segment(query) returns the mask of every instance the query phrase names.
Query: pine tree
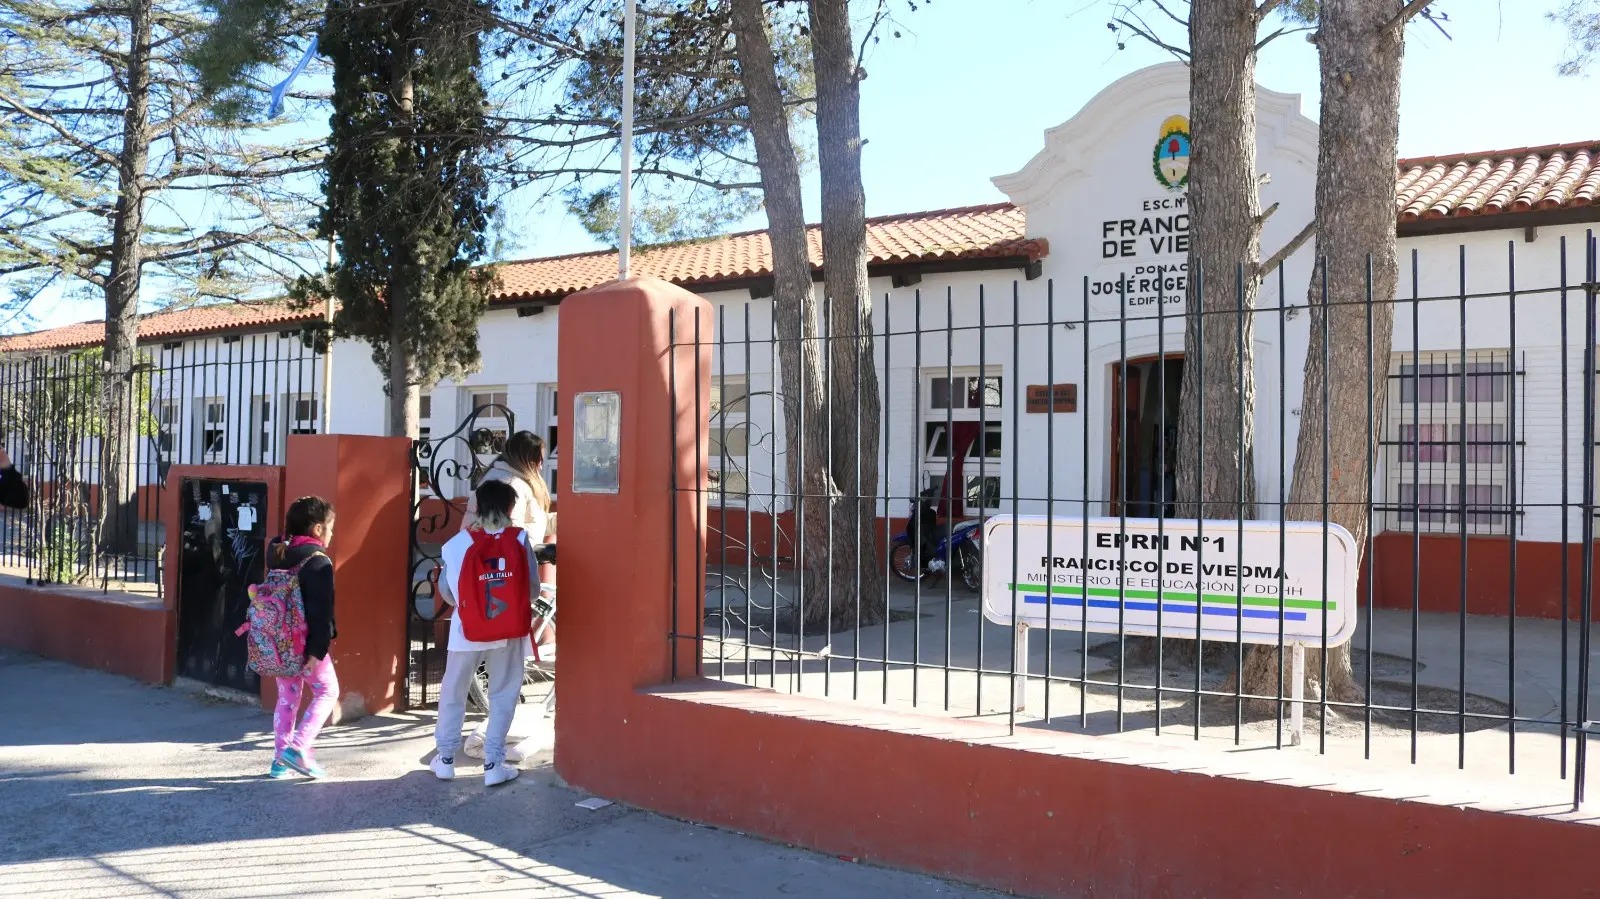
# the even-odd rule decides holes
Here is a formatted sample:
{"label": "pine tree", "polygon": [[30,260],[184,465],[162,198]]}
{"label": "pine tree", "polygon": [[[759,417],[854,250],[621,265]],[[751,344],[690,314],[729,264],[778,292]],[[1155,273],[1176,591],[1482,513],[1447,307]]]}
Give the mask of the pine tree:
{"label": "pine tree", "polygon": [[[261,127],[219,115],[212,96],[200,88],[186,49],[207,30],[203,10],[188,0],[97,5],[65,0],[0,1],[0,215],[0,278],[19,310],[52,287],[96,293],[104,300],[106,326],[100,380],[105,423],[101,438],[103,485],[101,551],[113,554],[132,550],[136,534],[134,451],[136,438],[134,377],[140,308],[209,299],[239,300],[291,269],[304,249],[305,197],[296,196],[296,178],[316,167],[314,148],[261,136]],[[145,290],[147,274],[160,291]]]}
{"label": "pine tree", "polygon": [[493,214],[482,157],[490,142],[485,115],[486,94],[480,79],[480,33],[489,21],[487,6],[472,0],[437,2],[414,0],[378,5],[336,0],[329,7],[320,45],[333,64],[333,106],[322,232],[336,237],[340,257],[325,280],[300,282],[295,293],[304,299],[329,288],[342,305],[334,324],[335,335],[361,338],[372,346],[375,361],[388,375],[391,435],[417,437],[419,389],[477,367],[477,328],[493,283],[490,271],[473,267],[489,252],[487,233]]}

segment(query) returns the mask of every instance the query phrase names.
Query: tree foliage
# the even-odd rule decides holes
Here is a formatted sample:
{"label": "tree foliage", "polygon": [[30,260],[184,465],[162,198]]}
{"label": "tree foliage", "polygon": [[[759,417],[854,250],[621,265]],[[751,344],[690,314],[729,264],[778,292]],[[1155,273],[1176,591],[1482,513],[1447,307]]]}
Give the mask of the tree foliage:
{"label": "tree foliage", "polygon": [[1566,56],[1559,65],[1559,71],[1565,75],[1575,75],[1585,72],[1600,53],[1600,3],[1595,0],[1567,0],[1562,6],[1549,14],[1551,19],[1565,28],[1570,36],[1570,42]]}
{"label": "tree foliage", "polygon": [[[760,209],[759,178],[740,78],[729,3],[704,0],[656,0],[640,4],[636,39],[634,239],[641,243],[679,241],[721,232]],[[622,40],[621,19],[606,17],[593,22],[581,42],[585,49],[566,70],[560,100],[552,111],[574,122],[612,123],[620,120]],[[617,188],[610,174],[610,144],[593,172],[566,163],[547,167],[568,183],[561,191],[568,208],[593,235],[609,241],[616,237]],[[811,113],[807,102],[813,93],[809,44],[798,16],[774,10],[778,25],[770,35],[774,67],[791,127],[799,127]]]}
{"label": "tree foliage", "polygon": [[[301,271],[313,181],[300,177],[318,165],[315,147],[218,116],[186,55],[207,28],[201,7],[179,0],[152,11],[145,89],[130,97],[129,8],[63,0],[0,0],[0,131],[0,275],[17,303],[28,302],[53,284],[95,293],[106,290],[114,268],[130,265],[158,276],[165,302],[238,297]],[[121,246],[113,233],[119,223],[143,218],[118,214],[128,186],[136,186],[141,209],[150,213]],[[127,172],[129,145],[147,146],[147,164]],[[128,115],[134,100],[148,112],[141,122]]]}
{"label": "tree foliage", "polygon": [[323,17],[326,4],[304,0],[199,0],[209,23],[204,33],[188,50],[188,59],[196,73],[199,90],[212,99],[218,113],[232,119],[254,118],[263,105],[262,94],[271,88],[261,80],[262,76],[304,52],[309,35],[314,34]]}
{"label": "tree foliage", "polygon": [[333,63],[333,105],[321,232],[336,239],[340,255],[328,277],[300,281],[295,294],[306,301],[329,289],[342,305],[334,324],[335,334],[363,339],[390,378],[391,433],[415,435],[415,390],[477,367],[477,328],[492,283],[490,271],[475,266],[489,253],[488,229],[494,212],[481,156],[489,149],[485,117],[486,93],[480,81],[480,34],[488,23],[485,6],[473,0],[411,0],[375,6],[352,0],[335,0],[329,7],[320,43]]}

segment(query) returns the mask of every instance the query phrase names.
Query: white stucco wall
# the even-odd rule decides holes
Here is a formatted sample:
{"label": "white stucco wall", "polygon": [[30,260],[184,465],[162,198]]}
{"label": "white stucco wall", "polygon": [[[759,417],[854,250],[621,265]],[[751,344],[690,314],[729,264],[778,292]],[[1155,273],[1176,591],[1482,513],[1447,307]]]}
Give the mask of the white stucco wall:
{"label": "white stucco wall", "polygon": [[[1105,512],[1110,479],[1111,366],[1124,359],[1183,352],[1183,300],[1175,281],[1160,293],[1168,301],[1124,303],[1117,291],[1093,288],[1158,265],[1185,276],[1182,244],[1136,235],[1131,257],[1106,259],[1107,222],[1174,217],[1182,212],[1183,193],[1159,183],[1152,168],[1164,122],[1188,112],[1186,68],[1172,63],[1137,72],[1106,88],[1072,120],[1046,133],[1042,151],[1021,171],[994,181],[1027,214],[1029,236],[1050,242],[1040,279],[1025,280],[1017,269],[928,274],[916,287],[894,288],[886,277],[871,280],[879,353],[885,436],[880,510],[900,515],[922,472],[921,383],[946,367],[998,369],[1004,381],[1004,454],[997,464],[1005,497],[1019,494],[1021,511],[1044,511],[1047,483],[1059,510]],[[1532,236],[1519,229],[1402,238],[1400,245],[1400,285],[1394,332],[1394,352],[1515,350],[1516,501],[1526,509],[1519,532],[1525,539],[1560,540],[1563,483],[1575,499],[1581,478],[1582,414],[1571,414],[1562,430],[1562,362],[1568,367],[1568,403],[1581,409],[1584,317],[1581,293],[1568,293],[1563,337],[1560,292],[1562,239],[1568,243],[1567,285],[1581,282],[1584,226],[1542,227]],[[1274,518],[1285,491],[1280,471],[1293,471],[1309,320],[1304,308],[1315,248],[1307,244],[1264,284],[1254,321],[1256,476],[1262,518]],[[433,389],[428,427],[435,438],[454,430],[471,409],[472,392],[504,391],[520,426],[543,433],[554,408],[559,308],[528,316],[498,309],[485,316],[480,332],[482,370]],[[772,401],[774,373],[770,299],[752,300],[746,290],[707,293],[717,310],[721,343],[713,355],[714,377],[749,378],[753,445],[747,459],[753,509],[784,508],[783,417]],[[1261,89],[1258,95],[1258,160],[1267,177],[1261,205],[1278,208],[1265,225],[1263,255],[1274,253],[1310,220],[1315,185],[1316,125],[1301,113],[1299,97]],[[372,435],[384,431],[383,379],[366,346],[343,341],[335,348],[334,430]],[[1013,402],[1028,385],[1077,384],[1077,413],[1025,414]],[[1509,290],[1513,253],[1517,290],[1514,339]],[[1380,455],[1376,479],[1381,496],[1389,473]],[[1411,304],[1414,254],[1416,292],[1424,302]],[[1014,451],[1024,478],[1014,478]],[[1566,519],[1575,540],[1577,515]]]}

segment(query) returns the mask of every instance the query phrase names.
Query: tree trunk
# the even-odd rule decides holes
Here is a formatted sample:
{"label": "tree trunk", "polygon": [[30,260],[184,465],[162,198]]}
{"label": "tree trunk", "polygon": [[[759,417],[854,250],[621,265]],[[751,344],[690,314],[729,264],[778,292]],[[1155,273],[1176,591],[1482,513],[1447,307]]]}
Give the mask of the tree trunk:
{"label": "tree trunk", "polygon": [[1184,369],[1180,399],[1177,481],[1178,516],[1208,519],[1253,518],[1255,513],[1253,445],[1255,388],[1252,354],[1253,312],[1259,290],[1260,208],[1256,163],[1255,67],[1258,18],[1255,0],[1195,0],[1191,9],[1191,107],[1192,153],[1189,170],[1190,242]]}
{"label": "tree trunk", "polygon": [[[873,550],[876,544],[880,402],[871,317],[872,299],[868,282],[864,191],[861,170],[859,73],[846,0],[815,0],[809,5],[816,91],[825,289],[829,323],[828,350],[831,387],[829,423],[833,478],[843,501],[836,506],[829,552],[835,596],[855,594],[855,603],[832,603],[832,627],[877,623],[886,614],[882,566]],[[808,603],[808,623],[823,624],[830,604]]]}
{"label": "tree trunk", "polygon": [[420,388],[414,373],[404,321],[406,315],[410,314],[409,288],[396,278],[390,291],[389,369],[388,373],[389,395],[389,436],[401,436],[416,440],[420,435]]}
{"label": "tree trunk", "polygon": [[[1335,522],[1348,530],[1362,553],[1368,536],[1373,462],[1386,401],[1393,328],[1393,306],[1397,277],[1394,184],[1399,122],[1400,82],[1404,49],[1403,21],[1396,21],[1398,4],[1385,0],[1323,0],[1317,37],[1322,77],[1316,198],[1317,248],[1323,271],[1314,272],[1308,294],[1310,330],[1296,459],[1287,515],[1290,520]],[[1349,644],[1329,652],[1325,664],[1320,651],[1307,652],[1306,696],[1360,702],[1363,694],[1352,673]],[[1247,693],[1277,696],[1279,667],[1288,665],[1276,647],[1255,647],[1247,658],[1244,681]]]}
{"label": "tree trunk", "polygon": [[773,388],[784,403],[787,479],[795,498],[796,527],[805,552],[796,552],[809,586],[827,578],[829,555],[827,551],[828,511],[834,501],[833,481],[827,466],[826,390],[821,351],[817,339],[817,305],[812,283],[798,163],[783,102],[761,0],[732,0],[732,22],[769,225],[768,233],[773,255],[775,324],[779,342],[779,361],[784,389]]}
{"label": "tree trunk", "polygon": [[[1157,434],[1159,478],[1170,463],[1177,471],[1176,511],[1179,518],[1234,520],[1255,518],[1253,315],[1259,291],[1260,207],[1256,159],[1255,73],[1259,19],[1256,0],[1193,0],[1190,18],[1190,102],[1191,154],[1187,195],[1190,220],[1185,338],[1176,459],[1165,459],[1165,434]],[[1198,650],[1193,639],[1167,639],[1163,657],[1177,664],[1192,664]],[[1130,639],[1128,653],[1142,662],[1155,660],[1154,638]]]}
{"label": "tree trunk", "polygon": [[135,369],[139,326],[138,307],[143,261],[142,252],[145,206],[145,184],[151,138],[149,118],[150,82],[149,61],[153,12],[151,0],[131,0],[128,10],[130,33],[125,75],[127,104],[124,112],[123,145],[118,157],[118,195],[114,213],[110,267],[104,288],[106,328],[103,349],[103,420],[100,513],[101,521],[100,552],[107,554],[130,554],[137,548],[137,481],[135,459],[142,409],[136,409]]}
{"label": "tree trunk", "polygon": [[[415,259],[393,260],[390,267],[389,302],[388,378],[389,392],[389,434],[416,440],[420,434],[420,387],[410,350],[410,330],[406,325],[407,317],[413,314],[411,307],[418,270]],[[414,95],[414,75],[409,63],[403,63],[393,74],[393,98],[396,105],[397,137],[402,143],[398,156],[405,171],[415,171],[418,156],[413,135]]]}

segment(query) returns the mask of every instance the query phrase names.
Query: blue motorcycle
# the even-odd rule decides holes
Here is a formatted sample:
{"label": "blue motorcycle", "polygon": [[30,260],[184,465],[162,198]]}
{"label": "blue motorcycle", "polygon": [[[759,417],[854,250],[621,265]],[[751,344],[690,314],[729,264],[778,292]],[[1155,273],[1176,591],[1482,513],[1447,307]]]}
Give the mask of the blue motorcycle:
{"label": "blue motorcycle", "polygon": [[981,521],[971,520],[948,524],[939,522],[937,512],[939,488],[929,488],[912,502],[911,514],[906,530],[895,537],[890,548],[890,565],[896,576],[908,582],[927,581],[949,574],[952,567],[969,591],[980,592],[982,583]]}

